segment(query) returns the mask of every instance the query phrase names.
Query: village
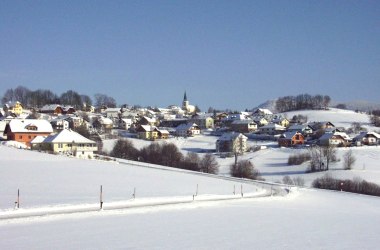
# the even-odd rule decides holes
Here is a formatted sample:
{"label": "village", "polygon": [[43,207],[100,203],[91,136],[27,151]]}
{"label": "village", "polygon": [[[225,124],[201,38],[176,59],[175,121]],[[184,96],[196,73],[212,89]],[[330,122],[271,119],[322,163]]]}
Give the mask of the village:
{"label": "village", "polygon": [[378,145],[380,141],[380,135],[376,132],[361,128],[359,123],[349,125],[352,127],[338,127],[329,121],[307,121],[307,117],[299,116],[287,117],[283,113],[275,114],[269,109],[259,108],[251,112],[230,113],[224,112],[203,113],[198,111],[196,106],[190,104],[185,91],[183,98],[182,106],[172,105],[166,108],[138,108],[128,107],[114,108],[86,106],[85,110],[77,110],[70,106],[64,106],[57,104],[48,104],[38,109],[27,110],[23,108],[23,104],[17,101],[6,103],[0,111],[0,139],[6,141],[15,141],[23,144],[27,149],[50,152],[57,154],[67,154],[81,158],[93,158],[95,154],[102,154],[101,140],[128,137],[149,141],[164,141],[170,138],[185,138],[206,135],[218,136],[215,145],[214,153],[222,157],[231,156],[235,154],[241,155],[248,151],[255,150],[246,143],[255,140],[276,142],[279,147],[303,147],[312,145],[344,147],[367,145]]}

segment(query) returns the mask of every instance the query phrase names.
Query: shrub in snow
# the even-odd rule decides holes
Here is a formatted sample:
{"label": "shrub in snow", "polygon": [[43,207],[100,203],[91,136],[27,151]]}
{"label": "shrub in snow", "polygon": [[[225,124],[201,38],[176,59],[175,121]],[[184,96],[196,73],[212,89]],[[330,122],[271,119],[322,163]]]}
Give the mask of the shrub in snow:
{"label": "shrub in snow", "polygon": [[345,153],[343,157],[343,166],[345,170],[351,170],[356,160],[355,155],[354,157],[353,152],[351,149]]}
{"label": "shrub in snow", "polygon": [[284,176],[282,181],[284,185],[285,184],[290,185],[294,185],[294,183],[292,179],[288,176]]}
{"label": "shrub in snow", "polygon": [[261,176],[259,172],[249,160],[241,160],[236,163],[237,164],[232,164],[230,167],[230,172],[231,176],[235,177],[251,179],[258,180],[258,179],[262,180]]}
{"label": "shrub in snow", "polygon": [[301,154],[290,155],[288,159],[288,165],[300,165],[305,162],[310,160],[310,158],[311,158],[309,153],[299,153]]}

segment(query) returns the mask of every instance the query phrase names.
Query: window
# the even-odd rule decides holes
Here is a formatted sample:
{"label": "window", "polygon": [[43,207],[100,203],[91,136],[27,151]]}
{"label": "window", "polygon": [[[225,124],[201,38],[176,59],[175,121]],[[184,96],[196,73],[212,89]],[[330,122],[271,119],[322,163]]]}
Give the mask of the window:
{"label": "window", "polygon": [[59,143],[58,146],[58,148],[63,148],[63,147],[62,143]]}
{"label": "window", "polygon": [[22,139],[24,137],[21,135],[19,135],[19,139]]}

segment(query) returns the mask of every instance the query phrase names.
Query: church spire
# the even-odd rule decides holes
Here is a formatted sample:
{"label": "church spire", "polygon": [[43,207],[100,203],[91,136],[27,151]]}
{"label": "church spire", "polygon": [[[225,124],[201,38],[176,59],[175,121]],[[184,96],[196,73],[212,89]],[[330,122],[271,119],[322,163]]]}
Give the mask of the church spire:
{"label": "church spire", "polygon": [[187,99],[186,90],[184,93],[184,99],[183,100],[184,102],[188,100]]}

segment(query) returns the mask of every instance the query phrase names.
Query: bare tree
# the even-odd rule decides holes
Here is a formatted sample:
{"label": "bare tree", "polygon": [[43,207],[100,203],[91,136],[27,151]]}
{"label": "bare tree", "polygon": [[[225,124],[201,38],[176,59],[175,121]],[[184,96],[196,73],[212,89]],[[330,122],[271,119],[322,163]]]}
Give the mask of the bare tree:
{"label": "bare tree", "polygon": [[323,146],[322,149],[322,154],[326,162],[325,169],[325,170],[329,170],[329,166],[331,162],[333,162],[337,160],[336,153],[336,147],[333,145],[329,145],[327,146]]}
{"label": "bare tree", "polygon": [[196,171],[200,171],[199,162],[200,164],[200,159],[197,153],[193,152],[188,152],[186,156],[185,156],[183,161],[181,164],[180,168]]}
{"label": "bare tree", "polygon": [[353,166],[356,161],[356,159],[354,155],[353,156],[353,152],[351,149],[345,153],[343,157],[344,162],[343,163],[344,169],[347,170],[351,170]]}
{"label": "bare tree", "polygon": [[110,108],[114,108],[116,107],[116,103],[115,99],[104,94],[95,94],[95,105],[98,107],[100,107],[104,105]]}
{"label": "bare tree", "polygon": [[327,145],[329,146],[314,146],[310,148],[309,147],[310,161],[310,168],[311,172],[320,171],[325,171],[329,170],[329,166],[331,162],[337,161],[336,152],[336,147],[332,145]]}
{"label": "bare tree", "polygon": [[294,185],[299,186],[304,186],[305,184],[305,182],[303,178],[299,176],[292,178]]}
{"label": "bare tree", "polygon": [[81,96],[76,92],[71,90],[66,91],[68,92],[63,93],[60,97],[61,104],[66,105],[71,105],[77,109],[81,108],[82,106]]}
{"label": "bare tree", "polygon": [[204,156],[200,161],[199,165],[200,167],[200,171],[202,172],[214,174],[217,174],[219,170],[219,166],[215,158],[215,156],[209,153],[205,155]]}

